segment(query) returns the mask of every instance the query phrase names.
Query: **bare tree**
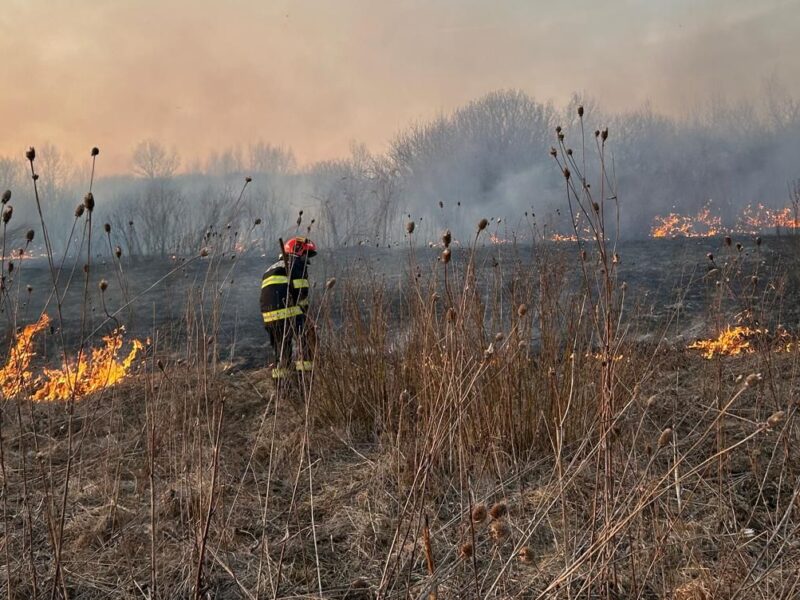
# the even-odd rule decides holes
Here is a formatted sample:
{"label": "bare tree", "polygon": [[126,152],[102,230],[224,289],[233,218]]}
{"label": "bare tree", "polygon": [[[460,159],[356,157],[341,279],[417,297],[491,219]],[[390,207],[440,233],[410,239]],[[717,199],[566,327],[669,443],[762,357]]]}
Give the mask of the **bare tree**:
{"label": "bare tree", "polygon": [[160,143],[152,139],[148,139],[139,143],[134,150],[132,157],[132,167],[135,174],[141,177],[149,179],[162,179],[172,177],[180,165],[180,157],[174,149],[169,151]]}

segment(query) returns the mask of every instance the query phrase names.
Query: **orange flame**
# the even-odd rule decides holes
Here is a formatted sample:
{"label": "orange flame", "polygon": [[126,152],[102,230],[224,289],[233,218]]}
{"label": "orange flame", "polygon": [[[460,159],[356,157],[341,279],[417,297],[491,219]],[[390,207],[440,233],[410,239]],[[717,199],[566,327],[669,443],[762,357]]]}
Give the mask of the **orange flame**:
{"label": "orange flame", "polygon": [[50,322],[49,316],[45,314],[35,323],[27,326],[23,329],[22,333],[18,335],[15,343],[11,350],[5,366],[0,369],[0,388],[5,398],[12,397],[22,391],[32,381],[32,373],[28,370],[31,360],[35,354],[32,349],[32,341],[34,336],[48,326]]}
{"label": "orange flame", "polygon": [[651,237],[658,238],[689,237],[712,237],[720,234],[722,230],[720,217],[711,214],[710,208],[706,205],[695,216],[672,213],[665,216],[656,216],[651,231]]}
{"label": "orange flame", "polygon": [[762,231],[776,228],[795,229],[800,229],[800,217],[792,208],[786,207],[776,210],[765,207],[763,204],[758,204],[756,208],[748,206],[743,210],[739,222],[740,229],[747,232],[758,233]]}
{"label": "orange flame", "polygon": [[[703,358],[712,359],[715,355],[724,356],[734,356],[751,353],[755,351],[751,344],[752,338],[761,334],[765,335],[770,332],[766,329],[755,329],[744,326],[737,326],[733,327],[727,326],[716,339],[698,340],[689,345],[688,348],[701,350]],[[770,346],[773,351],[778,353],[785,352],[793,352],[797,347],[797,340],[785,329],[779,328],[777,332],[770,337]]]}
{"label": "orange flame", "polygon": [[37,389],[33,395],[34,400],[67,400],[72,397],[78,398],[114,385],[126,377],[139,351],[143,349],[143,344],[138,340],[134,340],[132,349],[122,361],[117,360],[117,354],[122,346],[122,329],[118,329],[103,338],[104,346],[91,349],[91,355],[82,355],[78,363],[64,364],[61,369],[44,369],[44,380],[38,383]]}
{"label": "orange flame", "polygon": [[730,356],[735,356],[740,354],[753,352],[749,338],[762,331],[741,326],[733,327],[728,326],[716,339],[700,340],[696,341],[689,345],[689,349],[696,349],[701,350],[705,359],[712,359],[715,355]]}

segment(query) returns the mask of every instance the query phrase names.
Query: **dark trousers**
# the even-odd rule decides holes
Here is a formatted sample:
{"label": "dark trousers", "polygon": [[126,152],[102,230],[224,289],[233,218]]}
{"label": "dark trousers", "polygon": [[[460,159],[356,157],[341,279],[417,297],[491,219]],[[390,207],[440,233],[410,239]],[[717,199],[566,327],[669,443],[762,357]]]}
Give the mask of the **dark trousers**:
{"label": "dark trousers", "polygon": [[299,343],[303,361],[310,360],[310,351],[305,334],[305,315],[299,315],[291,318],[272,322],[266,325],[267,330],[277,366],[283,369],[290,368],[293,355],[294,340]]}

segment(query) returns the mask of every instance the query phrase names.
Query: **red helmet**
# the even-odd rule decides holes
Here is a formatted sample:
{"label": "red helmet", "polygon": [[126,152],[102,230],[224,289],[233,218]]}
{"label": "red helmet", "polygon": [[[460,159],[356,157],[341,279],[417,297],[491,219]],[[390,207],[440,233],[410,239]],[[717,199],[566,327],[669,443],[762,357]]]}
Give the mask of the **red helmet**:
{"label": "red helmet", "polygon": [[316,255],[316,245],[310,239],[303,237],[294,237],[285,242],[284,247],[284,253],[287,255],[292,255],[300,257],[312,257]]}

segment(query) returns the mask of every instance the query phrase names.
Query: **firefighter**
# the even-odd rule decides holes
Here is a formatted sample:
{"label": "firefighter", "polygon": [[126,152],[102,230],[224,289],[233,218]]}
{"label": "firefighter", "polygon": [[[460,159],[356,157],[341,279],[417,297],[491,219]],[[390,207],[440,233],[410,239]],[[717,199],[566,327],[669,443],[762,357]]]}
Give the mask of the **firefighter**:
{"label": "firefighter", "polygon": [[[310,371],[313,367],[313,361],[306,334],[306,312],[308,308],[309,283],[307,273],[308,259],[316,255],[316,246],[310,239],[303,237],[294,237],[283,244],[283,253],[279,256],[279,260],[267,269],[262,278],[260,301],[262,316],[276,360],[271,376],[276,380],[288,377],[294,372]],[[296,338],[300,346],[300,355],[292,370],[293,342]]]}

